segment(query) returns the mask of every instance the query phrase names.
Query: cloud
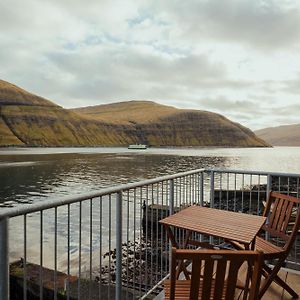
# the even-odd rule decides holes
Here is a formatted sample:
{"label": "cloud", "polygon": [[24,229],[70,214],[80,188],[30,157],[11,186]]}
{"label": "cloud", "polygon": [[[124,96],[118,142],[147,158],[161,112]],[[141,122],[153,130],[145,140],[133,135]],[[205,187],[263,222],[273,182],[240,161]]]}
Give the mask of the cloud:
{"label": "cloud", "polygon": [[[47,75],[47,81],[51,81],[54,86],[58,86],[65,90],[70,97],[77,98],[83,98],[87,101],[109,99],[144,98],[161,97],[165,94],[169,99],[173,94],[172,90],[184,89],[188,86],[203,86],[213,80],[217,79],[222,80],[226,73],[226,69],[224,65],[210,62],[208,57],[204,55],[186,56],[174,56],[156,51],[151,46],[131,47],[121,44],[114,43],[110,44],[89,46],[84,45],[76,50],[67,50],[53,51],[46,54],[47,59],[44,63],[43,68],[48,68]],[[156,92],[160,90],[159,94]]]}
{"label": "cloud", "polygon": [[[230,119],[236,122],[243,124],[250,124],[252,128],[257,128],[258,124],[264,119],[265,109],[263,103],[256,103],[255,101],[243,100],[235,100],[229,99],[223,96],[220,97],[201,99],[200,98],[199,103],[203,109],[215,112],[224,115]],[[252,117],[255,116],[255,118]]]}
{"label": "cloud", "polygon": [[244,124],[248,124],[253,130],[261,128],[268,126],[277,126],[287,124],[294,124],[299,123],[300,108],[300,104],[285,105],[284,101],[274,102],[272,106],[269,105],[270,101],[262,101],[258,102],[255,100],[234,100],[223,97],[215,97],[217,98],[201,99],[198,101],[199,105],[203,109],[225,115],[232,120]]}
{"label": "cloud", "polygon": [[201,104],[202,104],[211,108],[220,108],[225,111],[229,111],[236,110],[240,112],[247,111],[245,112],[250,112],[257,108],[254,102],[246,100],[235,100],[235,101],[227,99],[226,97],[216,97],[218,98],[205,99],[201,100]]}
{"label": "cloud", "polygon": [[276,114],[281,113],[281,115],[285,117],[290,119],[292,116],[292,118],[296,117],[299,123],[300,108],[300,104],[298,102],[297,104],[289,105],[283,105],[276,107],[275,107],[271,109],[271,113]]}
{"label": "cloud", "polygon": [[177,34],[182,38],[198,39],[203,40],[203,38],[225,43],[229,42],[240,43],[253,47],[257,49],[262,48],[271,51],[281,48],[285,48],[290,47],[299,43],[300,32],[295,29],[300,27],[300,15],[299,4],[295,1],[270,1],[254,0],[250,1],[228,0],[219,1],[217,0],[203,1],[191,0],[188,5],[185,1],[173,0],[171,1],[163,1],[157,6],[156,13],[160,13],[161,11],[177,24],[182,25],[177,27]]}
{"label": "cloud", "polygon": [[299,95],[300,91],[300,74],[297,75],[299,76],[291,80],[286,80],[282,82],[282,91],[286,93],[290,93],[292,94]]}
{"label": "cloud", "polygon": [[[216,0],[188,1],[123,0],[109,1],[90,0],[88,4],[78,0],[24,1],[12,0],[0,2],[0,52],[1,78],[16,84],[32,92],[47,98],[65,107],[85,106],[124,100],[139,99],[153,100],[182,108],[206,109],[218,112],[246,125],[257,127],[257,123],[269,125],[280,116],[278,108],[282,108],[282,100],[289,107],[298,101],[300,87],[299,72],[300,26],[299,5],[297,1],[228,0],[220,1]],[[285,114],[294,112],[284,108]],[[270,116],[265,112],[271,112],[274,116]]]}

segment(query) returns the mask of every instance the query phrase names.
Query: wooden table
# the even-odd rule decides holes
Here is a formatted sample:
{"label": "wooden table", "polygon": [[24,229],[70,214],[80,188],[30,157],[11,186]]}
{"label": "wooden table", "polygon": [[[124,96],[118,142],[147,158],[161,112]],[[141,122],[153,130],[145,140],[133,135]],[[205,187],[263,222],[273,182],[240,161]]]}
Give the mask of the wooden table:
{"label": "wooden table", "polygon": [[184,243],[184,247],[188,244],[192,244],[190,237],[192,232],[195,232],[237,242],[242,243],[245,247],[245,249],[254,249],[255,238],[262,226],[265,222],[266,218],[261,216],[252,215],[241,213],[198,206],[191,206],[175,214],[160,220],[160,223],[166,227],[169,239],[171,240],[172,246],[178,248],[178,245],[171,227],[173,227],[187,230],[187,235]]}

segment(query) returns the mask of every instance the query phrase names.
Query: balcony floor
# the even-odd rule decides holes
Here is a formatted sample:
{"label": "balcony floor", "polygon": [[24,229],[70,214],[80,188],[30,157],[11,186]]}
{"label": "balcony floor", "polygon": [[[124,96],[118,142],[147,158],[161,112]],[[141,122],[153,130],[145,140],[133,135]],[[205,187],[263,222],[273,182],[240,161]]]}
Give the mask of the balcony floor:
{"label": "balcony floor", "polygon": [[[300,272],[287,270],[284,269],[279,272],[279,276],[293,288],[299,295],[300,297]],[[282,300],[293,299],[288,293],[275,283],[273,283],[269,288],[263,297],[262,300]],[[161,293],[153,299],[156,300],[161,300],[165,299],[164,294],[164,292]]]}
{"label": "balcony floor", "polygon": [[[281,270],[278,275],[286,282],[300,295],[300,272]],[[275,283],[273,283],[268,290],[262,299],[265,300],[288,299],[292,299],[292,297],[284,290]]]}

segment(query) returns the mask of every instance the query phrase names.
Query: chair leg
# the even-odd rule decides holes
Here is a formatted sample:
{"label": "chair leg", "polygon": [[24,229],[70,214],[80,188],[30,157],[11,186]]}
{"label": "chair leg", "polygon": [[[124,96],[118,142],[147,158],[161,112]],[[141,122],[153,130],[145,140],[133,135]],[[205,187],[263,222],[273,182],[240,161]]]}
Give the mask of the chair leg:
{"label": "chair leg", "polygon": [[263,267],[265,271],[269,274],[266,279],[261,289],[260,288],[259,297],[261,298],[269,287],[273,280],[275,282],[288,292],[294,299],[298,299],[299,297],[297,293],[285,282],[280,278],[277,274],[280,269],[280,265],[275,266],[272,270],[268,265],[264,264]]}
{"label": "chair leg", "polygon": [[186,280],[190,280],[190,276],[188,271],[183,260],[180,260],[177,267],[176,272],[176,279],[178,280],[181,273],[182,272],[184,273],[185,277]]}

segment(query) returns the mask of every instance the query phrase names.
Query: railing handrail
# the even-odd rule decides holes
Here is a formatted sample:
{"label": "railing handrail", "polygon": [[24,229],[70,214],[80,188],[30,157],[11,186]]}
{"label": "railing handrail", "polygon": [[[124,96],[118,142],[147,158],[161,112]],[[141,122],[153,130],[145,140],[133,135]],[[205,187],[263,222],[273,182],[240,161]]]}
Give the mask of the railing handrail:
{"label": "railing handrail", "polygon": [[217,172],[237,174],[241,174],[258,175],[263,175],[267,176],[269,175],[283,177],[299,177],[300,175],[299,173],[289,173],[275,172],[269,171],[243,170],[230,169],[216,168],[208,168],[210,169],[205,169],[205,172]]}
{"label": "railing handrail", "polygon": [[4,218],[9,218],[36,212],[53,208],[82,201],[99,197],[111,194],[115,194],[119,192],[128,190],[149,185],[173,179],[179,178],[198,173],[206,171],[204,169],[197,169],[188,171],[174,174],[162,176],[151,179],[144,180],[127,184],[123,184],[111,187],[101,189],[92,193],[88,193],[76,195],[62,197],[58,199],[53,198],[31,204],[27,204],[16,207],[6,209],[0,212],[0,220]]}

